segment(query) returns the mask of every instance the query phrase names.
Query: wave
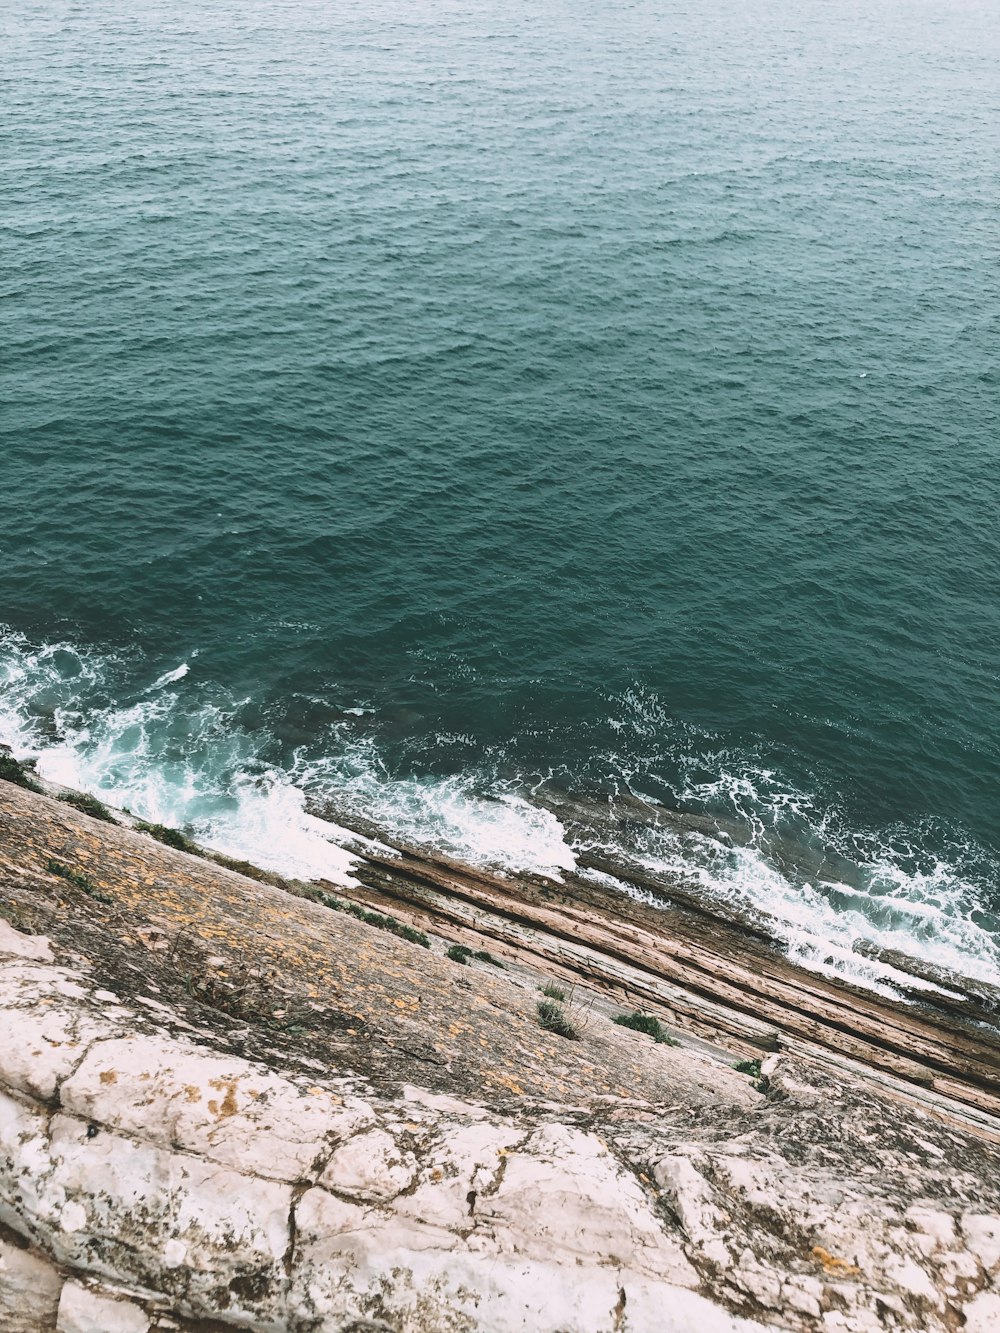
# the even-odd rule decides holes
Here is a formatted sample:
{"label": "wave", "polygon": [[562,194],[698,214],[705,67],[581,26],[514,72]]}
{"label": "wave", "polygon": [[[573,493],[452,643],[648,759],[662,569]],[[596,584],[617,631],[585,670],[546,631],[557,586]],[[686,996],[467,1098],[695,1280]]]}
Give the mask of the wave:
{"label": "wave", "polygon": [[347,700],[309,742],[290,750],[280,742],[259,701],[237,697],[190,667],[195,649],[159,671],[137,652],[100,653],[65,642],[36,645],[9,631],[0,635],[0,738],[51,780],[92,793],[147,820],[185,828],[205,845],[293,877],[349,884],[363,840],[347,826],[356,821],[383,831],[385,839],[422,846],[482,867],[556,877],[578,872],[639,896],[641,883],[681,883],[710,903],[759,915],[790,955],[806,967],[890,992],[899,977],[892,966],[858,952],[865,942],[987,981],[1000,981],[1000,923],[989,908],[990,883],[968,867],[985,864],[982,851],[954,840],[944,856],[917,830],[875,833],[849,829],[834,806],[794,788],[751,756],[707,750],[704,738],[679,727],[656,698],[635,690],[610,701],[603,731],[615,744],[588,764],[604,772],[604,793],[580,795],[587,772],[526,780],[496,755],[484,755],[472,768],[448,775],[420,776],[391,767],[380,745],[378,712],[367,701]]}
{"label": "wave", "polygon": [[0,734],[19,758],[34,758],[40,776],[69,787],[87,791],[148,821],[189,829],[204,845],[292,877],[350,884],[357,836],[308,812],[305,795],[284,772],[263,762],[258,739],[237,724],[240,701],[172,690],[188,677],[188,663],[164,672],[147,686],[136,682],[138,662],[118,655],[81,652],[68,642],[32,646],[21,635],[0,635]]}
{"label": "wave", "polygon": [[854,862],[851,867],[853,884],[841,879],[795,877],[778,867],[773,840],[734,846],[724,832],[702,833],[674,826],[669,814],[625,848],[620,841],[589,843],[588,853],[598,849],[621,866],[620,877],[627,882],[630,868],[641,872],[640,882],[681,883],[709,902],[756,916],[784,945],[789,958],[807,968],[891,993],[900,976],[893,965],[864,956],[858,947],[870,942],[881,951],[919,959],[936,967],[995,983],[999,980],[997,934],[975,919],[987,915],[979,906],[981,891],[946,862],[938,861],[929,870],[908,872],[885,856],[873,862]]}
{"label": "wave", "polygon": [[33,759],[41,776],[65,786],[97,794],[108,803],[150,821],[188,829],[202,844],[289,876],[350,884],[356,849],[364,840],[329,817],[330,807],[382,828],[398,840],[427,845],[473,864],[556,875],[576,864],[556,818],[512,791],[479,792],[471,775],[430,780],[392,780],[374,745],[362,738],[351,741],[347,721],[371,716],[373,709],[356,705],[341,709],[345,723],[328,736],[336,752],[311,754],[304,746],[281,756],[268,731],[244,727],[239,716],[251,700],[234,698],[208,684],[191,689],[187,662],[141,684],[142,659],[81,651],[67,641],[33,647],[22,635],[0,634],[0,736],[20,757]]}
{"label": "wave", "polygon": [[190,666],[188,662],[183,662],[177,667],[164,673],[153,682],[148,688],[149,693],[166,685],[175,683],[183,679],[190,672]]}

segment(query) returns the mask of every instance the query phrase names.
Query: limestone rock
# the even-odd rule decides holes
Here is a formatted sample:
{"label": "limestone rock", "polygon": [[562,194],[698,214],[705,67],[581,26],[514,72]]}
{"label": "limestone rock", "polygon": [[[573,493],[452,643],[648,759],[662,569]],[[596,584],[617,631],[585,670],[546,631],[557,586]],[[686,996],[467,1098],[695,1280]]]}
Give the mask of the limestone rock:
{"label": "limestone rock", "polygon": [[[653,1194],[593,1131],[566,1124],[518,1122],[456,1099],[384,1101],[336,1078],[316,1085],[161,1033],[122,1035],[121,1015],[62,969],[14,962],[0,993],[16,1022],[0,1029],[0,1218],[73,1274],[58,1300],[58,1333],[145,1333],[150,1304],[259,1331],[298,1326],[334,1331],[373,1316],[406,1333],[481,1327],[595,1333],[606,1328],[739,1330],[755,1328],[694,1291],[700,1280],[678,1237],[665,1230]],[[10,1301],[21,1301],[22,1270],[45,1272],[50,1329],[59,1283],[55,1269],[17,1250],[9,1283]]]}
{"label": "limestone rock", "polygon": [[965,1318],[964,1333],[995,1333],[1000,1326],[1000,1293],[982,1291],[964,1307]]}
{"label": "limestone rock", "polygon": [[156,1036],[97,1042],[61,1088],[61,1104],[68,1112],[141,1138],[164,1148],[177,1148],[254,1175],[288,1181],[308,1175],[340,1139],[375,1121],[372,1112],[355,1098],[333,1094],[326,1088],[302,1089],[238,1057],[227,1059]]}
{"label": "limestone rock", "polygon": [[52,952],[49,940],[43,936],[31,936],[15,929],[4,919],[0,916],[0,953],[27,960],[52,962]]}
{"label": "limestone rock", "polygon": [[128,1300],[102,1294],[71,1280],[64,1286],[59,1304],[56,1333],[147,1333],[151,1320],[140,1306]]}
{"label": "limestone rock", "polygon": [[[1000,1084],[989,988],[937,997],[935,1010],[859,996],[831,979],[805,978],[752,933],[716,939],[718,921],[617,902],[607,911],[582,881],[563,894],[413,857],[368,862],[368,905],[390,887],[408,922],[501,940],[507,968],[454,968],[439,939],[427,950],[278,887],[255,882],[26,792],[0,793],[0,886],[13,919],[50,931],[53,945],[0,924],[0,1328],[18,1333],[242,1330],[246,1333],[505,1333],[758,1333],[767,1326],[791,1333],[985,1333],[997,1326],[1000,1267]],[[591,985],[581,1040],[569,1043],[537,1026],[538,986],[552,975]],[[669,1048],[611,1023],[628,996],[675,1023],[683,1045]],[[46,859],[55,853],[94,872],[103,897],[46,896]],[[735,1071],[732,1038],[741,1057],[777,1047],[754,1079]],[[239,962],[249,936],[256,935],[252,969]]]}
{"label": "limestone rock", "polygon": [[0,1235],[0,1328],[6,1333],[53,1333],[56,1327],[56,1316],[62,1283],[58,1270],[50,1263]]}
{"label": "limestone rock", "polygon": [[[124,1036],[121,1014],[65,969],[13,960],[0,983],[6,1015],[0,1045],[0,1219],[75,1276],[61,1291],[58,1269],[25,1250],[6,1246],[3,1297],[27,1333],[53,1328],[57,1299],[60,1330],[146,1330],[152,1307],[243,1328],[339,1330],[362,1318],[408,1333],[454,1329],[659,1333],[665,1330],[834,1329],[849,1333],[882,1327],[881,1309],[902,1329],[944,1329],[961,1316],[984,1330],[994,1315],[987,1275],[1000,1264],[1000,1214],[982,1210],[984,1159],[955,1155],[961,1138],[927,1120],[915,1138],[929,1147],[915,1164],[912,1136],[892,1145],[888,1112],[856,1100],[845,1128],[844,1107],[824,1097],[806,1067],[785,1060],[780,1096],[748,1132],[677,1137],[665,1112],[641,1102],[625,1115],[602,1097],[579,1125],[560,1118],[557,1104],[541,1115],[502,1115],[464,1099],[406,1093],[393,1101],[336,1076],[315,1083],[161,1032],[144,1034],[139,1012]],[[852,1139],[853,1179],[832,1147],[847,1132]],[[19,1309],[28,1282],[38,1289],[37,1315]]]}

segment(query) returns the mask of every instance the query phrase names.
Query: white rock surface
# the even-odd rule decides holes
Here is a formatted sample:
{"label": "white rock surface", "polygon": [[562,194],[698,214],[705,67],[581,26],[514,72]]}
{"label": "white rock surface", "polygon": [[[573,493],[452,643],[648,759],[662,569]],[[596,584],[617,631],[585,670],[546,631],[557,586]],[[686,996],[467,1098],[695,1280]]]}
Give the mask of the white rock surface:
{"label": "white rock surface", "polygon": [[63,1288],[58,1310],[57,1333],[146,1333],[150,1326],[150,1318],[140,1306],[131,1301],[102,1294],[70,1280]]}
{"label": "white rock surface", "polygon": [[[912,1138],[893,1146],[899,1111],[862,1100],[840,1106],[797,1065],[781,1081],[782,1099],[727,1131],[680,1111],[679,1121],[645,1106],[633,1121],[608,1104],[507,1115],[442,1094],[381,1096],[354,1077],[309,1081],[155,1030],[150,1012],[109,1006],[86,980],[24,951],[0,931],[0,936],[0,1124],[0,1258],[0,1330],[18,1333],[147,1333],[156,1311],[170,1311],[181,1330],[197,1319],[258,1333],[338,1333],[351,1327],[421,1333],[757,1333],[765,1326],[807,1333],[866,1333],[871,1330],[989,1333],[1000,1327],[1000,1216],[982,1207],[982,1158],[961,1158],[963,1139],[928,1121],[921,1126],[925,1162]],[[24,1238],[30,1250],[1,1240],[12,1233]]]}
{"label": "white rock surface", "polygon": [[57,1269],[49,1262],[0,1237],[0,1329],[5,1333],[48,1333],[55,1328],[62,1279]]}
{"label": "white rock surface", "polygon": [[[0,1218],[76,1276],[61,1289],[58,1333],[144,1333],[150,1322],[144,1303],[150,1292],[182,1314],[264,1331],[303,1324],[330,1331],[372,1315],[407,1333],[466,1328],[564,1330],[704,1328],[725,1333],[754,1328],[690,1290],[700,1281],[678,1241],[664,1233],[653,1199],[594,1134],[568,1125],[519,1126],[448,1097],[378,1104],[331,1080],[314,1086],[162,1034],[140,1034],[149,1019],[135,1013],[125,1034],[118,1006],[109,1014],[102,997],[59,968],[21,961],[13,949],[0,983],[0,1049]],[[40,1265],[48,1275],[49,1326],[60,1279],[54,1268],[18,1250],[8,1283],[9,1303],[22,1301],[24,1273]],[[87,1279],[116,1283],[136,1300],[92,1289]]]}
{"label": "white rock surface", "polygon": [[129,1037],[95,1044],[72,1075],[61,1085],[61,1102],[66,1111],[166,1148],[173,1147],[252,1174],[290,1182],[311,1175],[337,1142],[376,1120],[369,1106],[318,1087],[305,1092],[288,1081],[236,1058],[229,1059],[161,1037]]}
{"label": "white rock surface", "polygon": [[966,1305],[964,1313],[966,1318],[964,1333],[996,1333],[1000,1326],[1000,1294],[985,1291],[980,1293]]}
{"label": "white rock surface", "polygon": [[23,959],[50,962],[52,961],[52,952],[49,940],[41,936],[30,936],[16,930],[4,918],[0,917],[0,954]]}

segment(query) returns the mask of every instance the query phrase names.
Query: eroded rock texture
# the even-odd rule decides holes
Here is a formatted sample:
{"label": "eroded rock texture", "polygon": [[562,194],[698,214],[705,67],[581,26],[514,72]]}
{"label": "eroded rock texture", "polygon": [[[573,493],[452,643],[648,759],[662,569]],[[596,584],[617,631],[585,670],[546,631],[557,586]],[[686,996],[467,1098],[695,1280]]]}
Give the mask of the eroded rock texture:
{"label": "eroded rock texture", "polygon": [[31,1247],[5,1243],[1,1290],[9,1318],[25,1329],[145,1329],[159,1310],[254,1329],[343,1329],[362,1323],[398,1328],[736,1328],[742,1325],[696,1293],[700,1280],[676,1227],[665,1226],[655,1186],[629,1169],[591,1123],[495,1116],[472,1104],[411,1089],[392,1102],[374,1096],[354,1080],[292,1078],[162,1033],[107,992],[91,990],[68,970],[16,954],[39,951],[37,938],[23,943],[7,928],[0,945],[8,951],[0,983],[5,1020],[1,1067],[2,1223]]}
{"label": "eroded rock texture", "polygon": [[566,1330],[730,1330],[760,1327],[847,1329],[994,1327],[1000,1248],[996,1158],[993,1149],[919,1112],[904,1115],[855,1089],[818,1087],[795,1065],[773,1056],[760,1109],[700,1124],[684,1108],[616,1099],[502,1115],[469,1101],[407,1087],[391,1100],[355,1079],[287,1075],[171,1033],[72,969],[46,961],[42,943],[3,927],[0,1117],[1,1327],[12,1330],[123,1333],[208,1320],[243,1329]]}
{"label": "eroded rock texture", "polygon": [[[990,995],[944,997],[936,1011],[865,998],[794,973],[759,941],[742,953],[738,932],[599,905],[583,896],[556,902],[528,884],[522,907],[512,886],[387,858],[377,881],[403,905],[420,890],[408,921],[441,932],[427,949],[281,886],[252,880],[15,788],[0,794],[0,1329],[5,1333],[138,1333],[151,1329],[324,1333],[380,1329],[403,1333],[716,1333],[766,1329],[993,1333],[1000,1325],[1000,1132]],[[577,980],[566,1004],[581,1030],[575,1042],[539,1028],[539,986]],[[682,1044],[659,1044],[610,1020],[641,994]],[[456,937],[504,956],[460,966],[445,951]],[[764,1062],[758,1079],[732,1069],[755,1045]],[[865,1041],[847,1031],[856,1002]],[[751,995],[765,996],[771,1017],[763,1024]]]}

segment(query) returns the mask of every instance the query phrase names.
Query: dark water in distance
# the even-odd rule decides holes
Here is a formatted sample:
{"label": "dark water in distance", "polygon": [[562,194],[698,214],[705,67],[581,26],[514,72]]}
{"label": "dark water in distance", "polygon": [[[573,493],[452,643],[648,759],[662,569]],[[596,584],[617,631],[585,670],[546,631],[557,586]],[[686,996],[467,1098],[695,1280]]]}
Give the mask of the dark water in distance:
{"label": "dark water in distance", "polygon": [[525,798],[538,786],[590,795],[625,791],[718,820],[737,845],[683,834],[668,820],[595,823],[582,840],[783,915],[790,945],[815,965],[842,967],[852,939],[868,935],[986,975],[997,975],[1000,574],[997,402],[1000,43],[994,6],[977,3],[562,3],[162,3],[91,2],[12,5],[1,13],[2,471],[0,475],[0,731],[48,771],[302,872],[321,866],[326,846],[301,797],[372,812],[393,830],[493,864],[554,867],[572,862],[561,825]]}

